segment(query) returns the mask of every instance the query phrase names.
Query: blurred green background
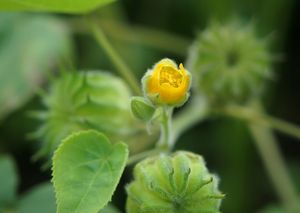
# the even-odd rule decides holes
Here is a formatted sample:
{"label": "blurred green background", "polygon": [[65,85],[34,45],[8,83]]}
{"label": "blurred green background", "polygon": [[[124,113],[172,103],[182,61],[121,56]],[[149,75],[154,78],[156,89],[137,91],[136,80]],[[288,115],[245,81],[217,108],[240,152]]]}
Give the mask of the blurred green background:
{"label": "blurred green background", "polygon": [[[162,0],[158,1],[136,0],[124,0],[115,2],[93,12],[114,47],[139,78],[154,63],[164,57],[169,57],[178,62],[185,62],[189,45],[193,42],[197,32],[204,30],[211,20],[227,21],[235,17],[245,22],[252,21],[257,25],[258,33],[261,37],[271,37],[271,50],[277,59],[272,66],[276,74],[274,79],[270,84],[263,100],[269,113],[300,126],[300,75],[298,71],[300,67],[300,2],[296,0],[226,0],[222,1],[212,0]],[[28,134],[38,128],[39,122],[27,116],[29,111],[40,109],[42,105],[38,96],[39,87],[47,87],[50,70],[54,73],[67,63],[80,70],[100,69],[115,72],[115,67],[92,36],[88,34],[86,17],[58,14],[20,13],[16,14],[1,12],[0,18],[0,152],[13,157],[20,179],[17,191],[21,194],[37,184],[50,180],[51,175],[49,171],[41,171],[42,161],[32,162],[32,155],[36,152],[39,142],[28,139]],[[176,148],[191,150],[204,156],[209,169],[221,177],[220,189],[227,195],[222,205],[222,212],[257,212],[267,206],[279,202],[246,127],[239,121],[228,118],[213,118],[197,125],[185,133],[180,139]],[[289,166],[289,170],[300,191],[300,142],[293,138],[276,132],[281,150]],[[124,208],[125,198],[124,185],[120,184],[113,200],[117,207]],[[122,178],[122,184],[131,180],[131,167]],[[178,44],[169,40],[169,34],[177,37]]]}

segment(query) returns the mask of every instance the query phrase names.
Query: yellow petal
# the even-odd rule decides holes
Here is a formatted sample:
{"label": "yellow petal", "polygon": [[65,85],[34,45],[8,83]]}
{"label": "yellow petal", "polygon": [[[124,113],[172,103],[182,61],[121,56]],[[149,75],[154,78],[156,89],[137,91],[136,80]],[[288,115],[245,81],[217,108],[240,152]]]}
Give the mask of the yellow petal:
{"label": "yellow petal", "polygon": [[187,96],[190,85],[190,76],[188,72],[184,69],[183,64],[180,64],[179,67],[173,61],[169,59],[163,59],[155,65],[150,74],[149,79],[146,86],[148,94],[147,95],[153,97],[154,94],[158,99],[156,104],[161,104],[176,105],[181,103]]}

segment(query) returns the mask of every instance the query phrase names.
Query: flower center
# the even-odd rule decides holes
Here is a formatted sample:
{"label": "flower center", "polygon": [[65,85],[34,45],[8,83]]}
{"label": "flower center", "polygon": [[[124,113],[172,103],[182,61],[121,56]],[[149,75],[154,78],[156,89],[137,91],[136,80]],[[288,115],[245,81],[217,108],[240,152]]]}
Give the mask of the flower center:
{"label": "flower center", "polygon": [[166,83],[175,88],[177,88],[181,85],[183,77],[181,73],[173,68],[169,66],[165,66],[161,68],[160,73],[159,81],[160,85]]}

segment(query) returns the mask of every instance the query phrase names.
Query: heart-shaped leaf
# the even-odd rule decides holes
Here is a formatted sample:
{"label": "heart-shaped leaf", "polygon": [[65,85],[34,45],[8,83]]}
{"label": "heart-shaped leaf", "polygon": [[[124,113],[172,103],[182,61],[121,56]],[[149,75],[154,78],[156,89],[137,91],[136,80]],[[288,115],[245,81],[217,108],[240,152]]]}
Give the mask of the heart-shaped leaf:
{"label": "heart-shaped leaf", "polygon": [[110,200],[125,167],[128,156],[127,144],[121,143],[111,144],[105,135],[92,130],[76,133],[66,138],[55,153],[53,159],[53,181],[56,194],[57,208],[57,213],[77,213],[81,212],[92,213],[96,213],[106,205]]}

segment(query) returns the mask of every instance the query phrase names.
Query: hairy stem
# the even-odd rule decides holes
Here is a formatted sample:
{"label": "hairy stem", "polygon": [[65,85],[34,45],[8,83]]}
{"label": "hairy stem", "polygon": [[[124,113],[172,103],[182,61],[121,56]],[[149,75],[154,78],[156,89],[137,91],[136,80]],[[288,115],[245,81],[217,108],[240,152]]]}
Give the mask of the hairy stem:
{"label": "hairy stem", "polygon": [[158,148],[164,150],[170,150],[172,149],[174,144],[172,126],[172,118],[173,108],[168,106],[164,106],[163,108],[162,106],[161,125],[161,129],[160,138],[157,145]]}
{"label": "hairy stem", "polygon": [[209,116],[209,110],[206,100],[198,96],[194,96],[191,100],[191,101],[174,119],[173,125],[174,137],[174,141],[175,141],[187,130],[199,122],[203,121],[205,119]]}
{"label": "hairy stem", "polygon": [[249,127],[254,139],[257,148],[261,156],[267,171],[272,182],[278,195],[282,201],[285,207],[288,212],[292,212],[297,207],[298,199],[297,195],[295,191],[284,162],[278,147],[277,142],[272,132],[269,127],[263,125],[255,124],[250,124]]}
{"label": "hairy stem", "polygon": [[150,149],[152,150],[148,150],[134,155],[130,157],[129,158],[127,162],[127,165],[130,165],[142,160],[147,157],[153,156],[158,154],[164,151],[160,150],[161,149]]}
{"label": "hairy stem", "polygon": [[[255,144],[262,158],[264,164],[277,193],[285,207],[288,212],[294,212],[298,205],[298,197],[292,182],[289,176],[288,171],[282,156],[276,140],[268,123],[263,123],[259,120],[260,117],[251,117],[250,115],[247,119],[250,131],[253,136]],[[251,107],[251,109],[257,111],[258,114],[262,114],[262,109],[258,103],[254,103]],[[240,111],[235,111],[235,114],[238,115]],[[255,118],[259,118],[256,122]],[[242,115],[237,117],[243,117]]]}
{"label": "hairy stem", "polygon": [[[97,23],[103,30],[107,35],[115,39],[126,42],[130,42],[139,44],[151,47],[162,51],[166,51],[178,55],[185,56],[187,52],[188,48],[192,42],[189,38],[185,38],[185,37],[164,31],[159,30],[151,28],[148,28],[137,25],[132,26],[126,23],[114,20],[104,19],[98,19]],[[85,26],[87,25],[80,19],[76,18],[68,19],[68,22],[75,33],[86,33],[89,31]]]}
{"label": "hairy stem", "polygon": [[95,37],[98,43],[104,50],[116,67],[119,73],[128,83],[132,89],[135,93],[135,94],[140,95],[141,91],[140,86],[136,78],[131,71],[127,65],[121,58],[120,56],[114,49],[101,29],[95,24],[92,25],[92,30]]}
{"label": "hairy stem", "polygon": [[297,126],[286,121],[267,115],[266,114],[262,112],[258,112],[257,110],[253,110],[252,108],[241,106],[235,105],[231,105],[225,109],[225,113],[226,113],[232,116],[237,117],[248,120],[253,120],[256,122],[267,125],[281,132],[294,137],[300,139],[300,127]]}

